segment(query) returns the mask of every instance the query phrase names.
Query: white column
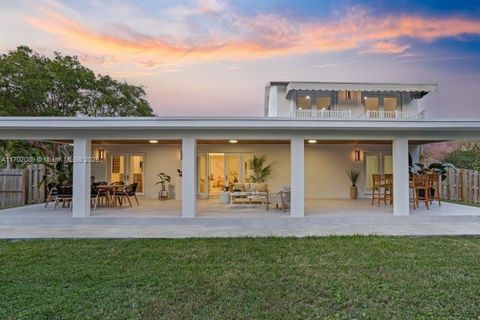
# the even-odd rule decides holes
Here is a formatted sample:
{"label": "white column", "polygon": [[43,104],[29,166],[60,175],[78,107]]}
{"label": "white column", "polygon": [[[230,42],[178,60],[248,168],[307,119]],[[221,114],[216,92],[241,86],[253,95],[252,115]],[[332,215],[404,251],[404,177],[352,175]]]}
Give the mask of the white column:
{"label": "white column", "polygon": [[290,157],[291,161],[291,217],[304,217],[304,139],[301,137],[296,137],[291,139]]}
{"label": "white column", "polygon": [[393,141],[392,147],[393,163],[393,195],[394,193],[393,202],[393,209],[394,215],[409,215],[409,171],[408,148],[408,140],[404,138],[398,138]]}
{"label": "white column", "polygon": [[196,213],[196,141],[193,137],[190,137],[182,139],[182,207],[182,217],[187,218],[191,218],[195,217]]}
{"label": "white column", "polygon": [[85,217],[90,216],[90,193],[91,165],[90,161],[91,153],[91,140],[83,138],[74,139],[73,178],[73,204],[72,213],[73,217]]}

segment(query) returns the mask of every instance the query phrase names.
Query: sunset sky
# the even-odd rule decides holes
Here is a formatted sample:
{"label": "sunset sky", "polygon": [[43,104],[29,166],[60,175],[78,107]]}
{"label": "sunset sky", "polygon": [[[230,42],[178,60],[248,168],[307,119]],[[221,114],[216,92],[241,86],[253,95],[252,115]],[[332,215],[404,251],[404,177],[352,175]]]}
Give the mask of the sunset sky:
{"label": "sunset sky", "polygon": [[439,116],[459,117],[480,116],[480,1],[404,1],[284,1],[280,0],[258,1],[251,0],[233,1],[216,0],[196,1],[103,1],[99,0],[71,1],[0,1],[0,52],[6,52],[20,45],[27,45],[43,54],[50,55],[55,51],[78,56],[82,62],[97,73],[108,74],[116,78],[144,86],[148,95],[148,99],[158,115],[222,115],[255,116],[262,115],[264,87],[269,80],[409,82],[437,82],[440,90],[426,97],[425,103],[438,110]]}

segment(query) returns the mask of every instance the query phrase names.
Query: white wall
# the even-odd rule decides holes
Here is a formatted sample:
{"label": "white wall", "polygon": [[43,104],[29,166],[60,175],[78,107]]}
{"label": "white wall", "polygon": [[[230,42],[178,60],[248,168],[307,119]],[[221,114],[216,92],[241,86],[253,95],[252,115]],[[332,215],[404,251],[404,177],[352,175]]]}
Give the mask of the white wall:
{"label": "white wall", "polygon": [[[140,145],[128,144],[123,145],[107,145],[101,146],[105,151],[105,160],[98,163],[92,163],[91,175],[95,177],[96,181],[106,181],[110,182],[107,168],[107,164],[110,160],[111,153],[145,153],[145,197],[150,198],[157,198],[161,185],[154,185],[158,180],[157,173],[164,172],[172,177],[171,187],[170,191],[172,192],[171,197],[174,197],[177,190],[178,179],[177,169],[181,169],[181,161],[180,157],[181,151],[181,145],[168,145],[144,144]],[[92,146],[92,155],[97,156],[99,146]]]}

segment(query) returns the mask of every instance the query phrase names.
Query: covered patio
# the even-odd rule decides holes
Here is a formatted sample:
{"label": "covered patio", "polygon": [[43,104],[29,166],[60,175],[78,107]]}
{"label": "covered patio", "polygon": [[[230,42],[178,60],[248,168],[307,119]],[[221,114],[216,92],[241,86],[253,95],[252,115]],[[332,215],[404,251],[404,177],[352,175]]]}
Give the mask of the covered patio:
{"label": "covered patio", "polygon": [[[347,223],[349,217],[373,216],[391,216],[393,210],[391,206],[372,206],[369,199],[305,199],[305,216],[312,217],[327,217],[332,216],[345,218]],[[161,201],[154,199],[139,198],[140,206],[135,205],[131,208],[126,206],[111,208],[99,208],[90,216],[94,218],[181,218],[181,201],[175,200]],[[221,203],[216,199],[197,200],[197,218],[276,218],[289,217],[291,213],[271,207],[269,211],[258,205],[249,205],[233,207]],[[53,212],[51,203],[46,209],[44,204],[39,204],[0,210],[0,221],[11,219],[63,218],[72,216],[71,209],[59,207]],[[440,206],[435,202],[428,211],[423,205],[411,212],[411,216],[480,216],[480,208],[445,202]]]}

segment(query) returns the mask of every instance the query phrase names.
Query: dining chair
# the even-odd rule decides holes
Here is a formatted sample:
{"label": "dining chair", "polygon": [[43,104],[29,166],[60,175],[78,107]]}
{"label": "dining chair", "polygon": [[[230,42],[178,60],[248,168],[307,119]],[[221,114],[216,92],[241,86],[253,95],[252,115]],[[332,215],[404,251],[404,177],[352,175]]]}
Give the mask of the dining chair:
{"label": "dining chair", "polygon": [[430,203],[433,204],[433,200],[437,200],[440,207],[441,206],[440,187],[440,175],[436,173],[431,173],[433,174],[429,174],[430,189],[429,194],[430,199]]}
{"label": "dining chair", "polygon": [[387,202],[392,205],[393,203],[393,174],[385,174],[384,177],[385,178],[384,185],[384,202],[386,206]]}
{"label": "dining chair", "polygon": [[377,200],[378,200],[378,206],[380,206],[380,202],[382,198],[382,193],[381,195],[382,190],[385,186],[382,182],[381,175],[379,174],[372,174],[372,183],[373,181],[372,190],[372,205],[374,205],[374,201]]}
{"label": "dining chair", "polygon": [[414,195],[417,208],[419,205],[419,200],[423,201],[428,210],[429,208],[430,201],[429,196],[430,187],[429,182],[429,176],[427,175],[414,175],[413,178],[413,183]]}
{"label": "dining chair", "polygon": [[132,183],[124,188],[122,191],[115,192],[115,196],[116,196],[118,200],[120,205],[123,205],[123,199],[124,199],[129,203],[130,207],[132,207],[132,203],[131,202],[130,197],[134,197],[138,206],[139,206],[139,202],[137,197],[136,194],[138,183]]}
{"label": "dining chair", "polygon": [[50,202],[55,202],[58,193],[57,189],[57,185],[54,183],[49,183],[46,185],[47,191],[47,197],[45,202],[45,208],[47,207]]}
{"label": "dining chair", "polygon": [[99,202],[103,205],[106,201],[106,192],[95,185],[92,185],[91,187],[91,191],[90,195],[92,204],[93,206],[93,210],[95,211],[97,206]]}
{"label": "dining chair", "polygon": [[73,192],[73,187],[69,185],[63,185],[57,187],[57,195],[55,200],[54,211],[55,211],[57,206],[59,202],[62,202],[62,207],[71,207],[72,198]]}

